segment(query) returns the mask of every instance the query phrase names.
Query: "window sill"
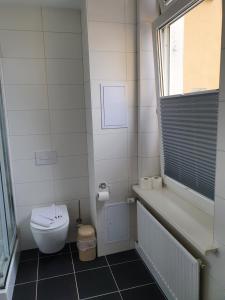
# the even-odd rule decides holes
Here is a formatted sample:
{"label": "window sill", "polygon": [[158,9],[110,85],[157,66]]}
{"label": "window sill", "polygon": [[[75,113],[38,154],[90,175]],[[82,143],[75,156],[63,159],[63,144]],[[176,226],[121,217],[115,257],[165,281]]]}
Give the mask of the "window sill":
{"label": "window sill", "polygon": [[170,225],[191,245],[203,255],[207,255],[208,252],[217,250],[217,245],[214,241],[213,236],[213,216],[210,215],[204,212],[189,202],[183,199],[179,196],[172,192],[168,188],[164,188],[161,190],[149,190],[151,191],[140,189],[140,186],[133,186],[133,189],[138,196],[144,201],[144,203],[157,213],[166,222]]}

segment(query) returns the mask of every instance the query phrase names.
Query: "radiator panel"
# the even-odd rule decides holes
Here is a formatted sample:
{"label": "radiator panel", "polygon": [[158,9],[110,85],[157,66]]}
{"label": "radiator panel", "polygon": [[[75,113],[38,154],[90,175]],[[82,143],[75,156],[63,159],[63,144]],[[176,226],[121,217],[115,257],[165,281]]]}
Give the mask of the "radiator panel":
{"label": "radiator panel", "polygon": [[163,291],[168,295],[170,293],[171,299],[186,300],[198,300],[199,298],[200,270],[199,261],[190,254],[167,230],[138,202],[138,207],[137,211],[138,219],[138,247],[140,247],[151,266],[157,274],[157,276],[163,283],[163,287],[167,289],[167,291]]}

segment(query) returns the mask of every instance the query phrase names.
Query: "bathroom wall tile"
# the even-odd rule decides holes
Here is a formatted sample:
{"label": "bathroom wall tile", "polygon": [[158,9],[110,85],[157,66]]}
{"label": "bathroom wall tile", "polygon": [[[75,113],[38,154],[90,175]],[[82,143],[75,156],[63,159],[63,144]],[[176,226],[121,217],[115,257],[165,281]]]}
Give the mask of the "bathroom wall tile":
{"label": "bathroom wall tile", "polygon": [[137,133],[138,129],[137,122],[138,124],[138,116],[136,108],[129,108],[128,111],[128,132],[131,133]]}
{"label": "bathroom wall tile", "polygon": [[60,58],[71,59],[82,58],[82,49],[81,34],[63,33],[46,32],[44,33],[45,47],[45,54],[47,58]]}
{"label": "bathroom wall tile", "polygon": [[10,141],[10,146],[12,157],[13,160],[22,159],[34,159],[35,157],[35,151],[41,151],[50,150],[51,146],[50,135],[45,134],[47,135],[27,135],[21,136],[23,135],[15,136],[10,136],[9,143]]}
{"label": "bathroom wall tile", "polygon": [[84,82],[84,99],[85,107],[86,109],[90,109],[91,107],[91,96],[90,85],[90,81],[86,81],[88,82]]}
{"label": "bathroom wall tile", "polygon": [[136,58],[136,54],[134,53],[127,53],[126,57],[127,67],[127,80],[136,80],[137,78],[137,69]]}
{"label": "bathroom wall tile", "polygon": [[156,107],[157,102],[156,97],[156,93],[155,80],[141,80],[139,83],[139,106],[142,107]]}
{"label": "bathroom wall tile", "polygon": [[125,20],[125,12],[124,1],[122,0],[114,0],[113,2],[110,0],[88,0],[87,7],[87,12],[88,18],[89,20],[100,21],[112,22],[123,23]]}
{"label": "bathroom wall tile", "polygon": [[225,152],[223,151],[217,151],[216,171],[215,191],[215,193],[216,195],[221,197],[225,199],[225,187],[224,183],[225,173],[225,167],[224,163],[225,159]]}
{"label": "bathroom wall tile", "polygon": [[216,240],[223,245],[225,245],[225,230],[224,232],[225,224],[224,212],[225,210],[225,199],[224,199],[220,197],[216,196],[215,201],[215,216],[214,229]]}
{"label": "bathroom wall tile", "polygon": [[54,181],[54,185],[55,201],[59,202],[62,201],[66,201],[74,199],[87,198],[89,195],[89,182],[88,177],[83,177],[81,178],[76,178],[66,179],[56,180]]}
{"label": "bathroom wall tile", "polygon": [[122,181],[121,181],[110,183],[110,201],[115,202],[121,202],[126,200],[128,193],[128,181],[126,180]]}
{"label": "bathroom wall tile", "polygon": [[96,181],[99,182],[105,181],[110,183],[113,182],[128,180],[128,159],[110,159],[108,160],[100,160],[95,162],[96,174]]}
{"label": "bathroom wall tile", "polygon": [[90,49],[94,50],[105,51],[120,51],[124,52],[125,50],[126,45],[125,26],[124,24],[116,23],[111,23],[93,22],[89,22],[89,33],[88,31],[89,39],[89,45]]}
{"label": "bathroom wall tile", "polygon": [[139,157],[138,163],[139,167],[138,173],[139,177],[151,176],[155,176],[160,174],[160,167],[159,160],[159,156],[155,156],[157,157],[146,158],[148,157]]}
{"label": "bathroom wall tile", "polygon": [[129,181],[135,184],[138,182],[138,159],[137,157],[133,157],[129,159],[129,164],[128,171],[129,177]]}
{"label": "bathroom wall tile", "polygon": [[27,30],[40,31],[42,30],[41,17],[41,10],[39,7],[35,7],[16,5],[11,6],[13,5],[2,4],[1,6],[0,15],[0,29],[13,30]]}
{"label": "bathroom wall tile", "polygon": [[83,82],[83,67],[82,60],[78,59],[74,60],[59,60],[49,59],[46,61],[47,73],[47,80],[48,84],[82,84]]}
{"label": "bathroom wall tile", "polygon": [[140,156],[147,157],[154,157],[158,155],[159,153],[159,136],[158,132],[154,132],[156,133],[141,133],[139,137],[140,152]]}
{"label": "bathroom wall tile", "polygon": [[145,80],[154,80],[155,76],[154,69],[154,64],[153,53],[150,51],[141,51],[140,56],[140,79]]}
{"label": "bathroom wall tile", "polygon": [[[29,219],[27,219],[27,222],[22,225],[18,226],[18,234],[20,241],[20,247],[21,251],[35,248],[37,247],[32,234],[31,229],[30,231]],[[31,215],[31,212],[30,213]]]}
{"label": "bathroom wall tile", "polygon": [[137,1],[135,0],[125,0],[125,19],[127,23],[129,23],[136,24],[137,20]]}
{"label": "bathroom wall tile", "polygon": [[[204,288],[202,293],[203,297],[204,300],[209,300],[214,299],[223,300],[224,296],[224,284],[223,280],[215,280],[212,276],[211,277],[209,272],[204,272],[206,273],[204,277]],[[206,275],[208,277],[206,281],[205,279]]]}
{"label": "bathroom wall tile", "polygon": [[67,32],[80,33],[81,31],[81,26],[80,11],[76,10],[67,9],[59,8],[44,8],[42,9],[43,21],[43,25],[44,31],[61,32]]}
{"label": "bathroom wall tile", "polygon": [[31,205],[48,204],[55,201],[55,198],[53,186],[53,182],[51,181],[45,181],[41,182],[33,182],[17,184],[15,185],[16,197],[16,205],[19,206]]}
{"label": "bathroom wall tile", "polygon": [[56,151],[58,156],[65,156],[76,155],[87,154],[87,143],[86,134],[80,133],[65,133],[61,134],[52,134],[51,139],[52,137],[52,143],[53,147]]}
{"label": "bathroom wall tile", "polygon": [[18,160],[13,162],[14,178],[14,182],[17,183],[23,183],[36,181],[40,181],[51,180],[52,178],[52,166],[48,165],[36,166],[34,160]]}
{"label": "bathroom wall tile", "polygon": [[25,31],[16,31],[4,30],[0,30],[0,35],[1,49],[3,57],[8,58],[44,58],[43,32]]}
{"label": "bathroom wall tile", "polygon": [[48,109],[47,85],[5,85],[4,87],[6,99],[6,105],[8,110],[31,110]]}
{"label": "bathroom wall tile", "polygon": [[126,158],[128,152],[127,147],[128,143],[127,138],[127,134],[125,133],[119,133],[117,134],[106,134],[94,135],[94,139],[95,157],[96,160],[101,159],[122,158]]}
{"label": "bathroom wall tile", "polygon": [[85,115],[85,110],[82,110],[78,109],[76,110],[57,110],[51,111],[51,129],[52,133],[72,133],[79,132],[77,133],[86,132]]}
{"label": "bathroom wall tile", "polygon": [[138,102],[137,87],[137,82],[135,81],[127,81],[126,85],[127,87],[127,96],[128,106],[131,107],[136,107],[138,106]]}
{"label": "bathroom wall tile", "polygon": [[153,22],[159,15],[159,5],[157,1],[152,1],[145,0],[141,1],[139,9],[140,9],[140,21]]}
{"label": "bathroom wall tile", "polygon": [[138,154],[138,134],[136,133],[129,133],[128,136],[128,157],[136,157]]}
{"label": "bathroom wall tile", "polygon": [[54,179],[64,179],[69,178],[84,177],[88,176],[88,160],[87,155],[84,155],[80,156],[76,156],[58,157],[58,163],[52,166]]}
{"label": "bathroom wall tile", "polygon": [[[21,246],[21,250],[36,248],[36,245],[34,241],[32,233],[30,227],[30,222],[32,210],[33,208],[41,206],[46,206],[46,204],[42,204],[44,205],[23,206],[18,206],[16,207],[17,215],[17,223],[19,231],[19,235]],[[52,203],[48,203],[48,205],[50,204]]]}
{"label": "bathroom wall tile", "polygon": [[49,103],[50,109],[54,110],[63,109],[68,109],[85,108],[84,101],[84,96],[83,85],[49,85],[48,87]]}
{"label": "bathroom wall tile", "polygon": [[93,51],[91,54],[90,58],[91,70],[91,77],[92,79],[113,80],[119,81],[122,80],[126,80],[126,56],[124,53],[114,52],[99,52]]}
{"label": "bathroom wall tile", "polygon": [[156,112],[156,108],[140,108],[139,113],[139,130],[141,133],[145,133],[149,132],[149,133],[158,131],[158,120]]}
{"label": "bathroom wall tile", "polygon": [[225,102],[219,102],[218,115],[218,133],[217,148],[218,150],[222,150],[225,151],[225,134],[224,130],[225,126]]}
{"label": "bathroom wall tile", "polygon": [[38,111],[9,111],[8,114],[9,131],[10,135],[21,135],[40,134],[48,134],[49,132],[49,115],[48,110],[40,110]]}
{"label": "bathroom wall tile", "polygon": [[2,60],[3,62],[4,84],[45,84],[46,82],[45,69],[45,65],[43,60],[39,59],[6,59],[6,58]]}
{"label": "bathroom wall tile", "polygon": [[144,22],[140,24],[140,49],[144,51],[153,51],[153,47],[152,30],[152,23]]}
{"label": "bathroom wall tile", "polygon": [[136,29],[136,25],[126,24],[126,51],[129,52],[136,52],[137,50],[137,42],[136,38],[137,34]]}

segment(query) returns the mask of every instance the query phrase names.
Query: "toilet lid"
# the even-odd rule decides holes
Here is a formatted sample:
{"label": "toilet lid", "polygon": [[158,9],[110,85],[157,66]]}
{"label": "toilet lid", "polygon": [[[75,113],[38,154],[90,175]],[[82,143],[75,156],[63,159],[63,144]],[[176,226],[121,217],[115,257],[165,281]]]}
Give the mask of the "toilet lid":
{"label": "toilet lid", "polygon": [[[63,226],[68,223],[69,223],[69,217],[67,207],[64,205],[56,205],[56,208],[59,208],[60,214],[58,217],[53,219],[52,224],[51,223],[49,227],[42,226],[32,222],[32,220],[30,223],[31,227],[37,229],[45,231],[56,229]],[[31,219],[34,218],[34,220],[36,216],[43,215],[48,215],[49,211],[49,207],[43,207],[39,208],[35,208],[32,210],[32,214]]]}

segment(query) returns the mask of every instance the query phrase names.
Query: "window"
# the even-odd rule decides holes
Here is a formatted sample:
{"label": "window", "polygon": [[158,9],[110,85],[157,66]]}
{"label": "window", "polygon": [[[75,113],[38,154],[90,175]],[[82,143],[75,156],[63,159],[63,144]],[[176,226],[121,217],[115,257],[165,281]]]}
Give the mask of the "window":
{"label": "window", "polygon": [[[217,137],[217,125],[219,85],[220,73],[221,39],[222,27],[222,0],[207,0],[199,2],[195,2],[195,6],[191,0],[192,7],[165,25],[165,20],[161,19],[157,25],[159,90],[160,98],[162,149],[164,160],[164,175],[173,179],[214,201],[216,153]],[[160,22],[164,24],[160,27]]]}

